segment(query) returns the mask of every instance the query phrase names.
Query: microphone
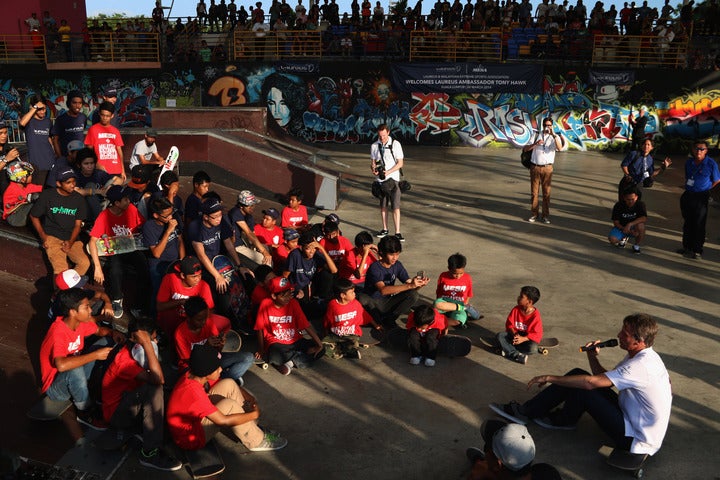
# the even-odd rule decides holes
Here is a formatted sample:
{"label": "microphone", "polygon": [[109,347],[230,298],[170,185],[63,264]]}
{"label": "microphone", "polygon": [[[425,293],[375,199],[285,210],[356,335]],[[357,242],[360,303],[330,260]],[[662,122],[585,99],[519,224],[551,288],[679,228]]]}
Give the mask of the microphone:
{"label": "microphone", "polygon": [[580,347],[579,351],[581,352],[585,352],[590,350],[596,348],[615,347],[618,346],[618,340],[613,338],[597,344],[589,346],[588,347],[584,346]]}

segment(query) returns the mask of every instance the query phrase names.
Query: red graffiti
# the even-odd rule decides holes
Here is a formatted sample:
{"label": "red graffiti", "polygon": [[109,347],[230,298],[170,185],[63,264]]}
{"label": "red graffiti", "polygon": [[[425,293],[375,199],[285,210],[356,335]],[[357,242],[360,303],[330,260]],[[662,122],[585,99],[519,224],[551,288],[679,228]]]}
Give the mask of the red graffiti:
{"label": "red graffiti", "polygon": [[558,82],[553,82],[549,76],[545,76],[543,83],[543,91],[552,95],[556,95],[566,93],[574,92],[576,93],[581,91],[581,87],[577,79],[569,82],[562,79]]}
{"label": "red graffiti", "polygon": [[583,121],[585,128],[587,137],[592,140],[598,140],[603,138],[608,139],[613,138],[620,132],[621,128],[617,126],[612,112],[594,107],[590,110],[587,110],[583,115]]}
{"label": "red graffiti", "polygon": [[442,133],[458,127],[460,123],[461,111],[448,102],[449,95],[444,93],[433,93],[429,94],[413,93],[412,96],[417,102],[411,111],[409,117],[415,125],[415,137],[418,139],[421,133],[428,131],[432,134]]}

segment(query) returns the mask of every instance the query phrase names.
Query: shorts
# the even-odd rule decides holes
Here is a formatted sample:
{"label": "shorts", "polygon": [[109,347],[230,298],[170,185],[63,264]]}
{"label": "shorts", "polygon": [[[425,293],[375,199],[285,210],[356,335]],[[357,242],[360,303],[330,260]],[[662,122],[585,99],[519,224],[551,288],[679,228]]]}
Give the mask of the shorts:
{"label": "shorts", "polygon": [[390,206],[391,211],[400,209],[401,197],[401,192],[397,181],[391,178],[389,178],[381,183],[382,196],[380,198],[380,206],[381,208]]}
{"label": "shorts", "polygon": [[626,237],[633,238],[635,238],[634,237],[633,233],[627,235],[620,229],[616,227],[613,227],[609,235],[609,237],[611,237],[619,241]]}

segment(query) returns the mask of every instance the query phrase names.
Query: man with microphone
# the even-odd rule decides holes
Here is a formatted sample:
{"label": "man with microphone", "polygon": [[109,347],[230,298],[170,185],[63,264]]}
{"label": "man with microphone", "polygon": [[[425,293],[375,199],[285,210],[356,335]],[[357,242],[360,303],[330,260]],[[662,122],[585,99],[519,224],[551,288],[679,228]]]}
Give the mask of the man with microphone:
{"label": "man with microphone", "polygon": [[504,405],[492,403],[489,407],[502,416],[514,422],[524,424],[531,420],[544,428],[567,430],[574,429],[583,413],[588,412],[604,431],[615,442],[615,447],[636,454],[653,454],[659,451],[668,426],[671,408],[672,394],[669,375],[660,357],[652,348],[658,329],[655,320],[647,314],[638,313],[624,317],[623,327],[617,336],[620,348],[629,352],[613,370],[604,369],[598,360],[599,346],[616,346],[618,342],[591,342],[581,349],[586,351],[592,373],[576,368],[563,376],[543,375],[532,378],[527,387],[551,385],[523,404],[512,402]]}

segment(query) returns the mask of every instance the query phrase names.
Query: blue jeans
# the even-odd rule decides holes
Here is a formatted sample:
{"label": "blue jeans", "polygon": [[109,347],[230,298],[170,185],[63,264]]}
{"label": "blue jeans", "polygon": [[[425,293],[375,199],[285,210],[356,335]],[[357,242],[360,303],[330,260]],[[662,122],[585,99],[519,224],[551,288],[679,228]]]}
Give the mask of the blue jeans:
{"label": "blue jeans", "polygon": [[49,399],[59,401],[72,400],[78,410],[86,410],[89,406],[89,400],[88,379],[96,362],[92,361],[80,367],[69,370],[58,372],[52,383],[46,392]]}
{"label": "blue jeans", "polygon": [[223,352],[221,356],[221,366],[223,369],[221,376],[223,378],[228,378],[237,380],[242,378],[245,373],[254,364],[254,355],[249,352]]}
{"label": "blue jeans", "polygon": [[315,346],[315,341],[303,338],[292,344],[287,344],[273,343],[268,348],[268,363],[278,366],[291,361],[294,363],[297,368],[303,368],[311,366],[315,361],[324,355],[324,349],[313,356],[306,353],[309,348]]}
{"label": "blue jeans", "polygon": [[[560,424],[573,425],[577,423],[585,411],[590,414],[600,427],[614,442],[616,447],[629,451],[633,438],[625,436],[624,418],[618,402],[618,395],[610,388],[600,388],[591,390],[563,387],[552,384],[522,405],[521,412],[531,418],[536,418],[546,416],[555,408],[562,404],[562,408],[553,413],[554,420]],[[589,375],[587,371],[577,368],[570,371],[565,375]]]}
{"label": "blue jeans", "polygon": [[497,339],[500,345],[501,349],[505,352],[506,356],[511,357],[518,354],[523,354],[527,355],[537,353],[538,343],[530,340],[519,345],[513,345],[512,341],[515,334],[508,332],[502,332],[497,335]]}

